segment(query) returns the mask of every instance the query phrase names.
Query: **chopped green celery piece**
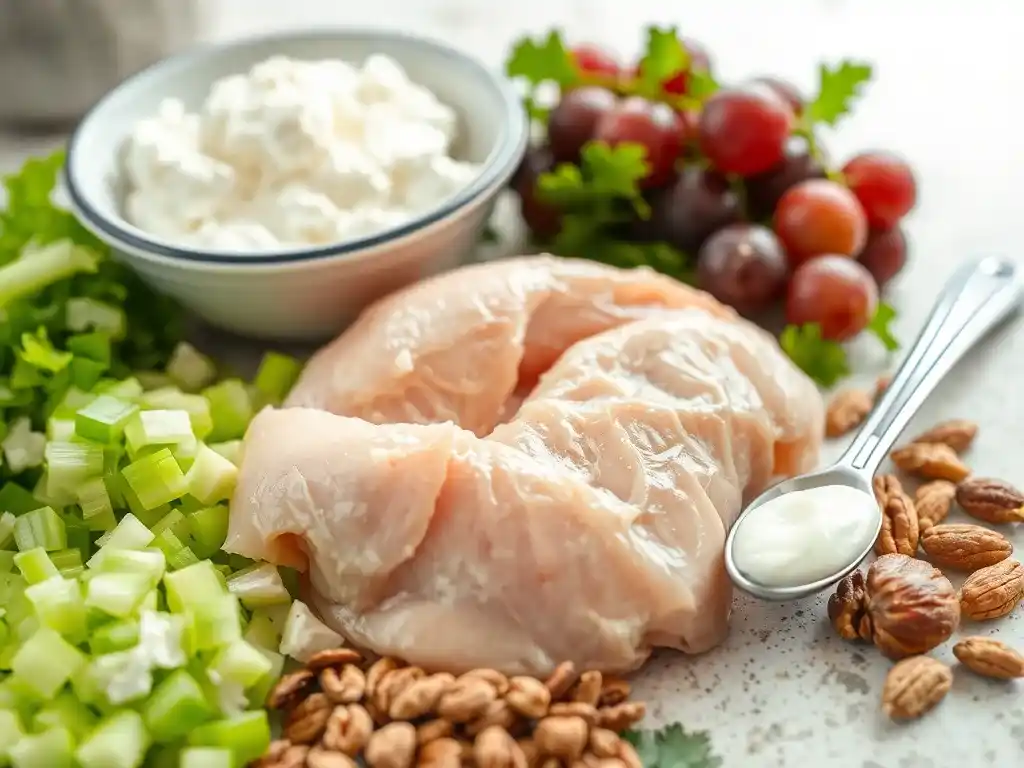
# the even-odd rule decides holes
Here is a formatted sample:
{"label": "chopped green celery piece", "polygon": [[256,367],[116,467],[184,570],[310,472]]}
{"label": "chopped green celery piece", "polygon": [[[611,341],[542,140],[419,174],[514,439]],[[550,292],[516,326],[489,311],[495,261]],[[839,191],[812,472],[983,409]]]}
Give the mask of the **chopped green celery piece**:
{"label": "chopped green celery piece", "polygon": [[93,657],[88,666],[86,674],[90,679],[91,684],[99,694],[99,700],[109,706],[117,707],[126,703],[138,701],[151,694],[153,683],[152,670],[144,654],[140,653],[138,647]]}
{"label": "chopped green celery piece", "polygon": [[61,494],[74,494],[79,486],[88,479],[102,475],[104,468],[104,452],[102,447],[98,444],[52,441],[47,444],[45,451],[48,479],[47,492],[51,497]]}
{"label": "chopped green celery piece", "polygon": [[[71,506],[60,514],[65,526],[67,546],[65,550],[78,550],[83,555],[87,555],[92,549],[92,538],[88,523],[82,518],[78,510]],[[62,555],[66,558],[71,555]],[[58,569],[62,568],[58,564]]]}
{"label": "chopped green celery piece", "polygon": [[186,342],[180,342],[174,350],[166,368],[167,372],[175,382],[185,390],[195,392],[212,383],[217,373],[216,368],[211,359]]}
{"label": "chopped green celery piece", "polygon": [[69,643],[56,631],[48,627],[40,627],[18,650],[11,662],[11,669],[21,682],[44,699],[52,699],[63,686],[86,662],[86,656]]}
{"label": "chopped green celery piece", "polygon": [[193,746],[211,746],[229,749],[234,753],[234,765],[238,768],[261,756],[269,745],[271,736],[266,710],[246,711],[233,717],[204,724],[192,730],[188,736],[188,743]]}
{"label": "chopped green celery piece", "polygon": [[95,394],[107,394],[120,399],[127,400],[134,400],[140,397],[143,393],[143,388],[139,381],[132,377],[121,380],[108,380],[100,382],[94,389]]}
{"label": "chopped green celery piece", "polygon": [[228,577],[227,584],[228,590],[237,596],[246,608],[252,609],[267,605],[282,604],[287,604],[291,602],[291,597],[284,584],[277,568],[268,562],[260,565],[255,565],[237,572]]}
{"label": "chopped green celery piece", "polygon": [[198,563],[199,559],[191,549],[169,528],[159,533],[153,543],[157,547],[163,552],[166,558],[168,569],[174,571]]}
{"label": "chopped green celery piece", "polygon": [[150,738],[141,715],[133,710],[125,709],[113,714],[95,728],[88,738],[79,745],[75,753],[75,758],[81,768],[138,768],[143,765],[146,751],[150,743]]}
{"label": "chopped green celery piece", "polygon": [[263,357],[253,383],[257,390],[275,405],[282,402],[297,380],[303,366],[302,362],[292,357],[273,351],[269,351]]}
{"label": "chopped green celery piece", "polygon": [[225,748],[207,747],[191,747],[181,750],[179,758],[180,762],[175,764],[175,768],[235,768],[234,755],[231,750]]}
{"label": "chopped green celery piece", "polygon": [[48,471],[44,470],[40,476],[38,481],[33,489],[33,493],[37,500],[37,505],[42,504],[56,508],[60,508],[75,503],[75,495],[73,490],[58,489],[56,493],[50,493],[50,486],[49,482]]}
{"label": "chopped green celery piece", "polygon": [[158,743],[170,743],[186,735],[195,728],[212,719],[215,714],[201,686],[186,670],[180,669],[173,672],[156,687],[141,709],[144,721],[154,741]]}
{"label": "chopped green celery piece", "polygon": [[122,475],[145,509],[151,509],[179,498],[187,493],[187,484],[184,475],[170,451],[165,448],[139,459],[122,469]]}
{"label": "chopped green celery piece", "polygon": [[[32,243],[22,248],[18,257],[0,267],[0,307],[6,307],[17,299],[36,293],[45,287],[79,273],[94,273],[99,269],[100,254],[91,248],[76,244],[68,237],[42,245]],[[4,216],[10,222],[12,216]]]}
{"label": "chopped green celery piece", "polygon": [[187,494],[177,501],[176,504],[181,511],[187,516],[204,508],[204,505],[190,495]]}
{"label": "chopped green celery piece", "polygon": [[143,410],[134,414],[125,425],[124,432],[130,452],[137,452],[146,447],[158,445],[172,445],[194,437],[189,414],[183,410]]}
{"label": "chopped green celery piece", "polygon": [[204,390],[203,394],[210,403],[214,426],[213,430],[208,436],[211,443],[242,438],[254,414],[252,402],[243,382],[237,379],[228,379]]}
{"label": "chopped green celery piece", "polygon": [[279,649],[281,653],[303,662],[317,652],[343,645],[343,637],[322,623],[301,600],[294,600],[290,608],[283,631]]}
{"label": "chopped green celery piece", "polygon": [[0,549],[4,549],[12,544],[14,540],[14,534],[16,519],[14,515],[10,512],[0,512]]}
{"label": "chopped green celery piece", "polygon": [[110,443],[120,439],[128,422],[139,410],[139,406],[132,402],[116,398],[107,394],[99,396],[76,413],[75,418],[75,430],[80,437],[102,443]]}
{"label": "chopped green celery piece", "polygon": [[172,612],[182,612],[200,606],[213,599],[228,594],[211,562],[204,560],[194,565],[166,574],[163,581],[166,592],[168,605]]}
{"label": "chopped green celery piece", "polygon": [[[115,528],[111,531],[102,545],[102,549],[144,549],[153,541],[154,537],[152,531],[139,521],[131,512],[125,514]],[[98,553],[86,564],[91,567]]]}
{"label": "chopped green celery piece", "polygon": [[20,575],[12,573],[0,573],[0,603],[6,611],[5,621],[10,627],[16,627],[20,631],[22,626],[32,614],[32,607],[24,593],[28,583]]}
{"label": "chopped green celery piece", "polygon": [[60,574],[67,577],[76,576],[84,570],[84,563],[82,557],[82,550],[78,548],[70,548],[63,550],[57,551],[50,554],[50,560],[57,569]]}
{"label": "chopped green celery piece", "polygon": [[16,519],[14,534],[16,545],[21,552],[40,547],[47,551],[53,551],[67,548],[66,528],[64,522],[54,509],[47,506],[26,513]]}
{"label": "chopped green celery piece", "polygon": [[168,502],[149,509],[144,506],[135,492],[129,485],[123,474],[115,479],[115,484],[119,489],[122,502],[121,506],[127,506],[132,513],[147,527],[159,521],[171,508]]}
{"label": "chopped green celery piece", "polygon": [[133,372],[135,376],[143,388],[145,392],[161,389],[167,387],[172,387],[174,383],[170,376],[163,372],[151,370]]}
{"label": "chopped green celery piece", "polygon": [[210,402],[203,395],[185,393],[173,387],[167,387],[147,392],[140,398],[140,402],[144,408],[157,409],[182,410],[188,412],[194,434],[198,439],[203,439],[211,432],[213,425]]}
{"label": "chopped green celery piece", "polygon": [[111,339],[108,334],[96,331],[75,334],[69,337],[66,342],[67,349],[76,356],[103,363],[110,364],[111,360]]}
{"label": "chopped green celery piece", "polygon": [[280,645],[284,619],[275,617],[269,609],[257,609],[252,613],[244,634],[245,640],[260,648],[276,651]]}
{"label": "chopped green celery piece", "polygon": [[20,552],[14,557],[14,561],[25,580],[30,585],[37,584],[59,575],[58,569],[54,564],[45,550],[41,546],[32,549]]}
{"label": "chopped green celery piece", "polygon": [[150,666],[160,669],[172,669],[184,666],[188,660],[185,654],[185,642],[186,620],[185,616],[151,609],[141,612],[139,635],[139,650],[145,657]]}
{"label": "chopped green celery piece", "polygon": [[32,604],[36,615],[42,625],[54,630],[72,642],[77,643],[85,639],[87,628],[87,613],[80,582],[74,579],[55,576],[45,581],[30,585],[25,592],[26,596]]}
{"label": "chopped green celery piece", "polygon": [[187,473],[193,465],[202,445],[196,437],[193,436],[170,447],[171,452],[182,471]]}
{"label": "chopped green celery piece", "polygon": [[19,742],[24,735],[24,730],[19,713],[12,709],[0,708],[0,765],[6,764],[7,757],[9,750]]}
{"label": "chopped green celery piece", "polygon": [[46,421],[46,436],[49,441],[64,442],[71,441],[76,435],[76,428],[74,418],[64,418],[53,416]]}
{"label": "chopped green celery piece", "polygon": [[237,598],[229,594],[223,594],[190,607],[186,614],[189,620],[188,633],[188,643],[191,650],[195,652],[215,649],[241,638],[241,613]]}
{"label": "chopped green celery piece", "polygon": [[82,516],[90,531],[106,532],[114,529],[118,525],[113,509],[113,505],[104,478],[98,477],[86,481],[77,489],[77,499],[82,511]]}
{"label": "chopped green celery piece", "polygon": [[28,722],[38,709],[46,701],[33,689],[28,687],[23,681],[13,676],[9,676],[0,683],[0,710],[8,710],[17,712],[24,722]]}
{"label": "chopped green celery piece", "polygon": [[82,357],[76,357],[70,364],[71,377],[73,385],[81,388],[90,389],[100,380],[109,367],[108,363],[101,362]]}
{"label": "chopped green celery piece", "polygon": [[126,314],[121,308],[87,297],[74,297],[67,300],[65,307],[65,321],[69,330],[74,332],[99,331],[116,340],[124,337],[126,326]]}
{"label": "chopped green celery piece", "polygon": [[200,444],[193,464],[186,475],[190,495],[207,505],[226,499],[233,493],[239,470],[231,462],[205,445]]}
{"label": "chopped green celery piece", "polygon": [[156,586],[163,576],[166,566],[165,556],[159,549],[151,548],[134,550],[103,547],[89,561],[90,568],[96,571],[110,573],[130,573],[146,575],[151,581],[151,587]]}
{"label": "chopped green celery piece", "polygon": [[97,718],[88,707],[79,702],[70,691],[64,691],[53,701],[48,703],[34,715],[32,722],[33,730],[40,731],[53,727],[65,727],[75,739],[82,739],[95,725]]}
{"label": "chopped green celery piece", "polygon": [[108,654],[126,650],[134,647],[139,643],[140,631],[139,622],[127,619],[121,619],[108,622],[93,630],[88,639],[90,652],[94,654]]}
{"label": "chopped green celery piece", "polygon": [[0,550],[0,574],[4,574],[12,572],[15,566],[15,558],[18,554],[16,552],[8,550]]}
{"label": "chopped green celery piece", "polygon": [[257,650],[266,658],[269,664],[269,671],[253,686],[248,691],[249,706],[253,708],[259,708],[264,706],[272,690],[282,675],[286,661],[283,655],[273,650],[257,646]]}
{"label": "chopped green celery piece", "polygon": [[104,573],[100,572],[93,575],[88,580],[86,592],[86,605],[100,610],[112,616],[123,618],[130,616],[140,605],[154,584],[151,575],[142,573],[126,573],[122,572]]}
{"label": "chopped green celery piece", "polygon": [[223,442],[209,444],[210,448],[237,466],[241,464],[241,456],[242,440],[231,440]]}
{"label": "chopped green celery piece", "polygon": [[240,638],[220,648],[208,668],[208,674],[215,683],[228,682],[248,688],[259,682],[272,668],[272,662],[254,646]]}
{"label": "chopped green celery piece", "polygon": [[24,406],[30,404],[33,398],[33,394],[32,390],[22,389],[15,390],[8,386],[9,382],[4,379],[0,379],[0,407],[9,408]]}
{"label": "chopped green celery piece", "polygon": [[17,474],[27,469],[41,465],[44,459],[46,440],[45,434],[33,431],[30,420],[25,417],[20,417],[10,424],[7,434],[0,445],[2,448],[7,467],[12,473]]}
{"label": "chopped green celery piece", "polygon": [[6,482],[0,490],[0,511],[7,511],[17,516],[38,508],[39,503],[32,493],[14,482]]}
{"label": "chopped green celery piece", "polygon": [[196,511],[187,518],[192,541],[191,546],[196,555],[201,558],[206,558],[211,556],[221,548],[225,541],[229,522],[229,508],[224,505],[216,505]]}
{"label": "chopped green celery piece", "polygon": [[56,726],[37,734],[23,736],[17,743],[7,751],[14,768],[71,768],[74,745],[73,737],[68,729],[62,726]]}
{"label": "chopped green celery piece", "polygon": [[169,530],[173,533],[178,534],[187,535],[188,531],[188,522],[183,512],[179,509],[171,509],[149,528],[157,536],[165,530]]}

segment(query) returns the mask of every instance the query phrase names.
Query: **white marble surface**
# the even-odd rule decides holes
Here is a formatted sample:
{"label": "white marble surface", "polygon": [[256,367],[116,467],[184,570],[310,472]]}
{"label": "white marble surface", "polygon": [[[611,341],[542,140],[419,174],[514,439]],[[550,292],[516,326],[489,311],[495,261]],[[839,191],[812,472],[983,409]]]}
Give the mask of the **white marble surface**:
{"label": "white marble surface", "polygon": [[[897,331],[909,343],[951,270],[965,257],[995,252],[1021,261],[1022,202],[1018,182],[1024,178],[1020,96],[1024,91],[1024,71],[1018,61],[1021,9],[1015,0],[775,0],[719,0],[698,4],[645,0],[377,0],[367,3],[308,0],[222,0],[215,38],[293,26],[325,24],[387,24],[447,39],[498,66],[511,39],[525,31],[561,25],[573,39],[593,39],[630,54],[636,49],[644,22],[675,23],[710,46],[722,79],[772,71],[810,87],[818,60],[854,56],[872,61],[877,78],[853,116],[827,144],[836,158],[872,145],[896,149],[911,158],[921,178],[920,205],[909,226],[913,243],[912,262],[890,296],[901,313]],[[726,766],[835,766],[839,768],[923,768],[1024,764],[1024,685],[986,682],[957,669],[953,691],[939,708],[918,723],[894,727],[879,714],[880,687],[889,664],[870,648],[857,648],[834,638],[824,618],[824,597],[775,607],[737,598],[733,632],[724,647],[697,659],[662,654],[638,676],[638,691],[650,699],[656,721],[681,721],[691,729],[708,729]],[[1024,426],[1021,380],[1024,370],[1024,330],[1019,322],[1000,332],[959,367],[924,406],[913,430],[942,417],[963,416],[980,422],[982,432],[969,458],[978,471],[1024,484],[1020,444]],[[962,632],[994,635],[1024,647],[1024,608],[1005,621],[963,626]],[[56,140],[0,138],[0,169],[14,167],[27,152],[45,149]],[[859,356],[865,378],[887,364],[868,344]],[[1012,531],[1016,544],[1024,549],[1024,532]],[[947,647],[936,654],[952,661]]]}

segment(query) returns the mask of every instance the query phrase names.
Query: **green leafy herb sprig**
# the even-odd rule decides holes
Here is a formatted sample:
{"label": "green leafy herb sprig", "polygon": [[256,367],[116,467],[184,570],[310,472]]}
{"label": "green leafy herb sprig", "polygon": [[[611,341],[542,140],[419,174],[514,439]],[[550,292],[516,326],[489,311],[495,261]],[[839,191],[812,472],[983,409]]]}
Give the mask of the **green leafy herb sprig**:
{"label": "green leafy herb sprig", "polygon": [[622,737],[634,746],[644,768],[721,768],[723,760],[712,752],[709,735],[705,732],[688,732],[680,724],[675,723],[658,730],[644,730],[623,732]]}

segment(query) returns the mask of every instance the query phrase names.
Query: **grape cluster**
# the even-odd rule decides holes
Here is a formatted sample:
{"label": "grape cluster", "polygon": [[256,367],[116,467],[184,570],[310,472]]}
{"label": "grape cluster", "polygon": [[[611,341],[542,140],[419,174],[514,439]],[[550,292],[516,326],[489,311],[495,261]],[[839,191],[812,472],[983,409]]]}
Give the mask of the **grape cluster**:
{"label": "grape cluster", "polygon": [[907,162],[887,152],[859,153],[840,169],[828,168],[819,143],[803,118],[807,103],[794,86],[774,77],[761,77],[696,98],[690,91],[696,73],[710,74],[711,58],[699,42],[684,39],[687,67],[661,83],[660,93],[636,93],[632,86],[642,66],[625,67],[600,47],[583,44],[569,51],[581,82],[562,90],[561,98],[547,116],[546,139],[531,148],[514,182],[524,221],[541,243],[559,234],[564,212],[538,195],[538,179],[562,163],[579,163],[584,148],[594,142],[642,145],[648,168],[640,183],[646,207],[621,226],[624,237],[633,242],[663,242],[695,258],[697,285],[746,315],[755,315],[783,299],[789,324],[818,324],[822,338],[842,342],[862,332],[878,306],[880,290],[903,268],[908,247],[899,223],[916,204],[916,182]]}

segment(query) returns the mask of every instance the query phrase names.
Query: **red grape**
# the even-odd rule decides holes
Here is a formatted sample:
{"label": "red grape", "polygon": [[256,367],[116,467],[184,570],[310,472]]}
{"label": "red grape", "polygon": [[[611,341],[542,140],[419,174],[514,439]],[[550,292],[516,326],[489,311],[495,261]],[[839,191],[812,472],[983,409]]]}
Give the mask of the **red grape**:
{"label": "red grape", "polygon": [[698,285],[719,300],[747,315],[767,308],[782,293],[786,283],[787,267],[784,250],[773,232],[768,228],[755,224],[739,223],[725,227],[709,237],[699,252],[697,273]]}
{"label": "red grape", "polygon": [[893,154],[884,152],[869,152],[854,157],[843,167],[842,172],[846,183],[860,202],[871,226],[881,229],[893,228],[914,206],[916,201],[916,183],[911,169],[905,161]]}
{"label": "red grape", "polygon": [[650,195],[652,214],[649,220],[635,222],[632,235],[640,240],[665,241],[686,253],[695,254],[716,230],[741,220],[742,214],[740,201],[726,179],[719,174],[696,166],[686,166],[673,184]]}
{"label": "red grape", "polygon": [[772,76],[763,76],[750,81],[753,86],[767,88],[787,104],[795,116],[801,115],[805,106],[804,98],[798,89],[792,84],[780,78]]}
{"label": "red grape", "polygon": [[621,67],[615,56],[602,47],[592,44],[580,44],[571,49],[570,53],[578,69],[585,75],[593,75],[616,78],[620,75]]}
{"label": "red grape", "polygon": [[555,158],[558,162],[576,162],[579,158],[581,148],[593,137],[596,126],[601,117],[617,105],[618,99],[615,94],[604,88],[592,86],[575,89],[565,94],[559,103],[550,114],[548,124],[548,140]]}
{"label": "red grape", "polygon": [[[664,92],[675,95],[684,95],[688,92],[690,72],[709,72],[711,67],[710,57],[705,47],[697,41],[690,38],[680,37],[680,41],[685,49],[689,57],[689,64],[687,68],[662,83],[661,87]],[[642,64],[633,69],[633,76],[638,78],[642,73]]]}
{"label": "red grape", "polygon": [[878,301],[878,289],[871,275],[865,267],[853,260],[841,255],[826,255],[808,261],[795,270],[790,280],[786,304],[786,322],[798,325],[815,322],[820,325],[823,338],[838,341],[847,340],[861,332],[874,314]]}
{"label": "red grape", "polygon": [[638,97],[631,97],[622,101],[614,108],[605,113],[597,122],[594,138],[612,145],[627,142],[640,144],[645,147],[650,170],[641,186],[659,186],[671,180],[675,172],[675,163],[680,154],[684,142],[682,118],[666,104],[657,103]]}
{"label": "red grape", "polygon": [[545,240],[557,234],[561,228],[561,211],[557,208],[546,204],[539,200],[536,193],[537,180],[541,174],[550,170],[556,165],[549,147],[530,147],[512,182],[513,188],[519,196],[520,211],[523,219],[532,234],[539,240]]}
{"label": "red grape", "polygon": [[823,179],[810,179],[791,187],[780,199],[774,215],[774,229],[787,251],[791,265],[797,266],[808,259],[825,254],[835,254],[852,257],[861,251],[867,236],[867,224],[864,213],[856,197],[846,188],[832,181]]}
{"label": "red grape", "polygon": [[813,178],[826,178],[826,171],[824,165],[810,153],[806,139],[794,136],[787,140],[781,162],[766,172],[747,178],[745,182],[748,209],[753,216],[761,218],[771,217],[775,210],[779,200],[788,189],[801,182]]}
{"label": "red grape", "polygon": [[887,230],[873,230],[869,233],[866,244],[860,253],[857,260],[871,273],[879,287],[883,287],[901,271],[906,261],[907,247],[905,235],[899,227]]}
{"label": "red grape", "polygon": [[719,171],[748,176],[769,170],[782,159],[785,144],[793,125],[793,113],[783,101],[767,89],[748,88],[722,90],[713,95],[704,105],[699,124],[699,139],[701,149]]}

